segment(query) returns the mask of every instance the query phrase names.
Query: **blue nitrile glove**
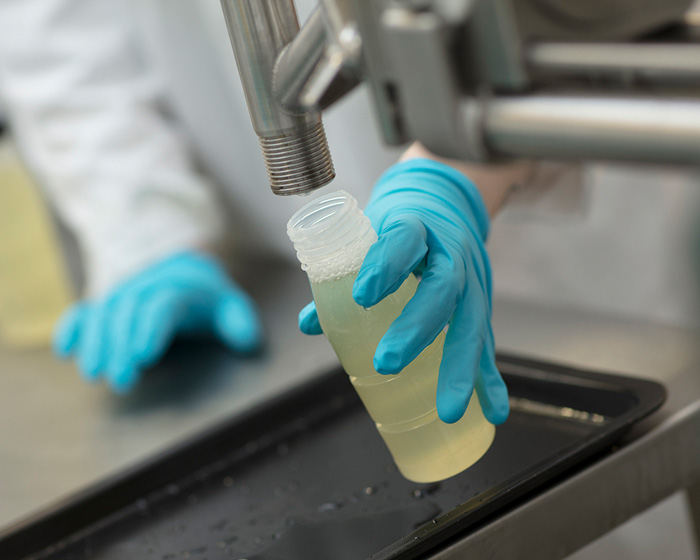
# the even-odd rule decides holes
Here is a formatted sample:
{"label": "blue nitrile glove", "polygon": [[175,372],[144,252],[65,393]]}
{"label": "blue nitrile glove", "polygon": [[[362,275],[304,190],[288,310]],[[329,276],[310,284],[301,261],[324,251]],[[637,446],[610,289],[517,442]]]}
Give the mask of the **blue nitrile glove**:
{"label": "blue nitrile glove", "polygon": [[[425,349],[449,322],[440,369],[436,402],[439,416],[444,422],[453,423],[463,416],[475,387],[485,415],[492,424],[503,424],[509,413],[507,389],[495,365],[493,332],[490,325],[491,305],[491,274],[488,256],[484,247],[489,225],[488,212],[475,185],[461,173],[447,165],[426,159],[413,159],[393,166],[378,180],[365,212],[378,234],[378,241],[370,248],[353,287],[353,298],[360,306],[371,307],[398,288],[411,272],[422,273],[422,278],[415,294],[381,340],[374,356],[374,367],[380,374],[397,374]],[[313,302],[300,312],[299,326],[306,334],[321,334],[321,329]]]}
{"label": "blue nitrile glove", "polygon": [[156,363],[163,355],[175,337],[179,335],[213,335],[237,352],[252,352],[261,344],[262,332],[254,305],[249,297],[229,278],[220,264],[214,258],[193,252],[184,252],[161,261],[140,272],[117,287],[102,299],[77,303],[64,314],[54,330],[53,351],[62,358],[74,357],[85,380],[94,381],[104,376],[112,389],[120,393],[127,392],[137,381],[142,370]]}

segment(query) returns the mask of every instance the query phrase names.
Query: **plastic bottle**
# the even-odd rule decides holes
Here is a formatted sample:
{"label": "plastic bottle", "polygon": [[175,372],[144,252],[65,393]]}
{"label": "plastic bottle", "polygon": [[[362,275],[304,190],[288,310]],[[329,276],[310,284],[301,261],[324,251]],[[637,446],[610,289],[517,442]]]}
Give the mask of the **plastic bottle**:
{"label": "plastic bottle", "polygon": [[295,246],[298,257],[308,275],[322,328],[392,455],[400,471],[407,479],[417,482],[432,482],[450,477],[466,469],[483,456],[493,441],[495,429],[484,417],[475,392],[464,416],[454,424],[443,423],[438,417],[435,404],[438,375],[444,341],[444,332],[411,363],[397,375],[381,375],[373,368],[373,357],[380,339],[414,293],[419,281],[412,274],[398,290],[370,309],[364,309],[352,299],[352,286],[366,253],[377,237],[367,217],[363,214],[354,198],[346,192],[339,191],[317,198],[297,212],[288,222],[288,234]]}

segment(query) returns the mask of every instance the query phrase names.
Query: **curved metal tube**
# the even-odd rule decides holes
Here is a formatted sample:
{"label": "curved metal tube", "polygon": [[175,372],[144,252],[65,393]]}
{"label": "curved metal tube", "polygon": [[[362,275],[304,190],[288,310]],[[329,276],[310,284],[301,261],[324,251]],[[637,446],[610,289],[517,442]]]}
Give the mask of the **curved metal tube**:
{"label": "curved metal tube", "polygon": [[253,128],[259,137],[273,193],[282,195],[307,193],[327,184],[334,178],[335,174],[320,115],[316,112],[293,114],[284,110],[273,93],[273,74],[277,58],[282,51],[300,31],[293,0],[221,0],[239,72],[243,85]]}

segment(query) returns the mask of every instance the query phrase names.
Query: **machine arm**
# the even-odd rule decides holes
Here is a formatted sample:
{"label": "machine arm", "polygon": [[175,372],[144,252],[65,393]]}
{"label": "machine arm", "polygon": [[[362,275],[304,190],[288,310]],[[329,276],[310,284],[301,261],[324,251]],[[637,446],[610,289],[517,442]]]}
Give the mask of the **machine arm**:
{"label": "machine arm", "polygon": [[324,185],[334,177],[319,113],[363,81],[369,86],[381,135],[389,145],[418,140],[437,155],[459,159],[487,161],[516,157],[577,159],[586,158],[666,163],[697,164],[700,160],[700,40],[699,23],[686,14],[690,0],[455,0],[322,0],[300,33],[292,0],[222,0],[254,127],[260,138],[273,189],[277,194],[304,193]]}

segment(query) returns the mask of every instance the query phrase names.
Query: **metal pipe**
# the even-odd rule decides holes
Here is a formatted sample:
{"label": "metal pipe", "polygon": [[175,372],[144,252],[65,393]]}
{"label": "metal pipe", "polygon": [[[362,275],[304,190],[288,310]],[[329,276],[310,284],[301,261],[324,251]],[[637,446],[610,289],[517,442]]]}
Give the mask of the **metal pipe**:
{"label": "metal pipe", "polygon": [[569,43],[543,43],[534,45],[527,50],[527,63],[536,76],[598,77],[615,78],[628,81],[632,78],[639,78],[645,81],[662,85],[685,83],[697,86],[700,82],[700,44],[591,44]]}
{"label": "metal pipe", "polygon": [[700,163],[700,101],[655,99],[534,95],[498,98],[485,102],[482,117],[485,140],[489,148],[498,155],[525,157],[542,157],[615,160],[664,163],[695,164]]}
{"label": "metal pipe", "polygon": [[323,56],[327,41],[327,32],[320,9],[318,6],[311,15],[299,34],[281,54],[276,64],[274,75],[274,89],[281,105],[291,111],[299,111],[304,108],[300,103],[300,97],[309,79]]}
{"label": "metal pipe", "polygon": [[279,53],[292,41],[300,29],[292,0],[222,0],[222,5],[243,86],[253,127],[259,138],[272,190],[276,194],[283,195],[308,193],[329,183],[335,175],[320,114],[316,112],[293,114],[284,110],[275,97],[273,90],[273,73]]}

